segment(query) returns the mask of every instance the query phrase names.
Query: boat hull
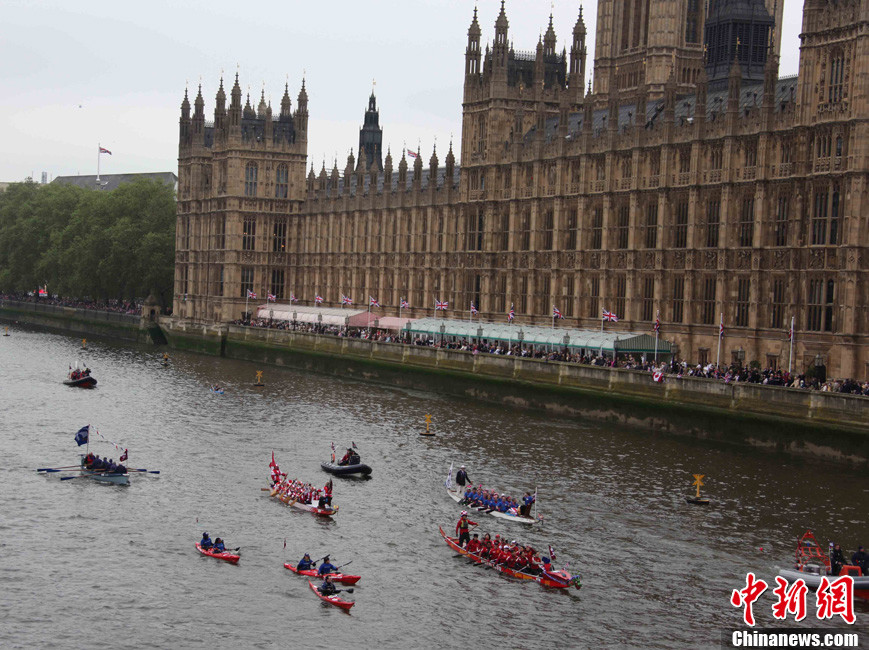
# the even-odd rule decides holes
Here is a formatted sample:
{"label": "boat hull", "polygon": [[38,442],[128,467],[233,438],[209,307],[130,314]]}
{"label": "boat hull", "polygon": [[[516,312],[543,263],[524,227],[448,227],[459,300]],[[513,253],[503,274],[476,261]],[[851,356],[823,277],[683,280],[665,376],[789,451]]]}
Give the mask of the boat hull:
{"label": "boat hull", "polygon": [[573,576],[564,571],[556,571],[535,575],[515,570],[505,566],[497,564],[478,555],[469,552],[458,544],[457,538],[448,537],[440,526],[439,529],[440,533],[446,542],[452,549],[476,563],[494,568],[499,572],[510,577],[526,580],[533,580],[545,587],[566,589],[573,585],[576,589],[580,589],[580,585],[573,583]]}
{"label": "boat hull", "polygon": [[286,505],[292,507],[309,512],[316,515],[330,517],[337,513],[338,509],[338,505],[333,508],[320,508],[316,506],[302,503],[295,499],[277,494],[275,490],[271,489],[270,492],[270,496],[280,501]]}
{"label": "boat hull", "polygon": [[88,376],[75,379],[67,379],[62,382],[66,385],[72,387],[91,388],[95,387],[97,383],[96,379],[90,376]]}
{"label": "boat hull", "polygon": [[347,611],[355,605],[355,602],[345,601],[341,599],[336,595],[328,596],[323,595],[313,583],[309,581],[309,585],[312,591],[323,601]]}
{"label": "boat hull", "polygon": [[195,545],[196,549],[203,555],[228,562],[232,564],[236,564],[240,561],[240,556],[226,551],[219,553],[215,553],[210,550],[203,549],[198,541]]}
{"label": "boat hull", "polygon": [[[465,506],[470,510],[472,509],[482,513],[488,514],[496,518],[515,523],[520,523],[530,525],[537,524],[541,520],[522,516],[493,511],[491,512],[484,508],[470,506]],[[447,488],[447,494],[459,504],[462,500],[462,496],[458,491]]]}
{"label": "boat hull", "polygon": [[[355,585],[361,578],[361,576],[353,575],[349,575],[341,573],[331,573],[327,574],[332,578],[333,582],[336,582],[347,585]],[[298,570],[296,566],[290,563],[285,563],[284,567],[299,575],[302,575],[310,578],[321,577],[325,577],[318,574],[317,570]]]}
{"label": "boat hull", "polygon": [[[779,571],[778,575],[791,583],[795,582],[801,578],[809,589],[815,592],[820,585],[823,576],[819,574],[809,573],[793,569],[783,569]],[[854,584],[854,597],[864,600],[869,600],[869,576],[853,576]],[[826,576],[830,582],[834,581],[838,577],[832,576]]]}
{"label": "boat hull", "polygon": [[372,469],[367,465],[361,463],[353,465],[348,465],[342,466],[335,463],[323,462],[321,464],[321,468],[328,473],[338,476],[358,475],[363,476],[368,476],[372,473]]}
{"label": "boat hull", "polygon": [[129,473],[114,473],[102,471],[93,471],[82,466],[80,470],[80,474],[85,477],[89,478],[98,482],[120,485],[129,485]]}

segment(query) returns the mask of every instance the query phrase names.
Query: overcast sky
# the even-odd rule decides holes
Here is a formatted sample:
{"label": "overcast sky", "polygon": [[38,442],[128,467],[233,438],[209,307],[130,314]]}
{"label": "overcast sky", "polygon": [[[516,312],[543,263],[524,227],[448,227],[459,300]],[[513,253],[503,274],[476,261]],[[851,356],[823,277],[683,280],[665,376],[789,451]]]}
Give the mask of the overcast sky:
{"label": "overcast sky", "polygon": [[[79,0],[1,0],[0,9],[0,135],[0,181],[19,181],[32,174],[37,181],[43,171],[53,176],[96,173],[98,141],[114,155],[102,157],[101,171],[111,173],[177,170],[178,122],[185,84],[191,88],[191,103],[201,77],[207,120],[213,118],[214,98],[222,70],[230,84],[238,66],[242,88],[258,101],[264,82],[266,98],[276,110],[288,79],[294,109],[303,74],[309,96],[309,161],[319,170],[324,158],[329,168],[336,156],[342,169],[351,146],[356,154],[359,130],[374,79],[385,143],[399,156],[403,145],[415,150],[419,142],[426,162],[436,141],[441,162],[451,138],[460,137],[464,51],[473,8],[478,5],[484,41],[490,42],[501,0],[334,0],[327,2],[261,0],[255,3],[220,0],[151,0],[147,2]],[[551,12],[551,0],[507,0],[509,36],[517,50],[533,50]],[[801,1],[786,0],[781,75],[797,73]],[[553,13],[559,51],[568,44],[581,2],[574,0],[555,0]],[[589,72],[594,48],[596,1],[583,2],[589,35]]]}

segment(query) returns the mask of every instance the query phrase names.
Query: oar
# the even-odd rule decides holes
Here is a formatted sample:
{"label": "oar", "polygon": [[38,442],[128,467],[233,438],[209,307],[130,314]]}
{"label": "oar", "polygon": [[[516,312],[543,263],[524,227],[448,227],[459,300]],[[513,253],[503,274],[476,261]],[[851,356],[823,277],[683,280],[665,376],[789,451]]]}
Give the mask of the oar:
{"label": "oar", "polygon": [[78,476],[61,477],[59,481],[73,480],[71,479],[80,478],[84,476],[85,475],[82,475]]}
{"label": "oar", "polygon": [[39,472],[47,472],[58,471],[64,469],[79,468],[79,466],[61,466],[63,467],[53,468],[37,468],[36,471]]}
{"label": "oar", "polygon": [[130,472],[140,472],[156,474],[160,474],[160,470],[149,470],[142,468],[143,469],[138,469],[128,468],[127,471]]}
{"label": "oar", "polygon": [[43,471],[46,473],[54,473],[66,471],[76,471],[80,469],[79,467],[72,467],[70,468],[62,468],[52,469],[50,468]]}

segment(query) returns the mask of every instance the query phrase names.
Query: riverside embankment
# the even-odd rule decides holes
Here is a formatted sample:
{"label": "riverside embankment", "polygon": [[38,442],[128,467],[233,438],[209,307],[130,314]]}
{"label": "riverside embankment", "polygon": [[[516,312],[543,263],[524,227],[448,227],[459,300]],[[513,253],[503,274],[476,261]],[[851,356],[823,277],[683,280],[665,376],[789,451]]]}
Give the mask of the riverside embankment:
{"label": "riverside embankment", "polygon": [[696,378],[669,379],[662,384],[656,383],[650,373],[524,358],[507,357],[299,332],[224,325],[201,325],[164,317],[160,322],[170,346],[235,359],[305,370],[521,408],[545,410],[564,417],[586,418],[636,426],[652,432],[681,435],[869,466],[869,399],[859,396],[740,383],[729,384]]}
{"label": "riverside embankment", "polygon": [[17,323],[35,326],[66,334],[86,336],[101,336],[128,341],[165,343],[156,320],[156,315],[148,314],[153,318],[144,318],[138,315],[106,311],[83,309],[49,304],[25,302],[9,300],[0,300],[0,321],[6,325]]}

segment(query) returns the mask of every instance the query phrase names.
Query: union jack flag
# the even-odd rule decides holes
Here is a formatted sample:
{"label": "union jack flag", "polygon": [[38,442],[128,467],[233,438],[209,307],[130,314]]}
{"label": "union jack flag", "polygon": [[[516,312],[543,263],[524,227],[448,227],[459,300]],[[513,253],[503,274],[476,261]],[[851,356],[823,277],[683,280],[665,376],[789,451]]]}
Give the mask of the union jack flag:
{"label": "union jack flag", "polygon": [[723,323],[723,318],[719,326],[719,338],[723,338],[725,333],[725,329]]}
{"label": "union jack flag", "polygon": [[553,306],[553,317],[556,318],[563,319],[563,316],[559,309],[555,306]]}
{"label": "union jack flag", "polygon": [[276,295],[271,293],[268,293],[267,296],[267,301],[270,302],[276,302]]}
{"label": "union jack flag", "polygon": [[660,323],[659,318],[656,317],[656,319],[653,328],[656,333],[660,331]]}
{"label": "union jack flag", "polygon": [[342,304],[350,305],[354,304],[353,303],[352,299],[347,296],[342,294],[341,299]]}
{"label": "union jack flag", "polygon": [[614,313],[604,309],[602,313],[602,319],[606,321],[618,322],[618,316]]}
{"label": "union jack flag", "polygon": [[474,304],[475,303],[471,302],[470,309],[470,311],[472,315],[476,315],[478,314],[478,310]]}
{"label": "union jack flag", "polygon": [[409,308],[409,304],[406,300],[402,298],[400,303],[401,309],[407,309]]}
{"label": "union jack flag", "polygon": [[554,562],[556,558],[556,555],[554,549],[551,545],[548,546],[550,557],[550,559]]}
{"label": "union jack flag", "polygon": [[298,299],[296,297],[293,293],[291,293],[290,298],[291,303],[293,303],[297,302]]}
{"label": "union jack flag", "polygon": [[369,299],[370,306],[379,307],[380,307],[378,300],[373,297],[370,296],[370,301]]}
{"label": "union jack flag", "polygon": [[320,296],[319,294],[315,296],[315,303],[319,305],[320,304],[322,304],[323,300],[322,296]]}
{"label": "union jack flag", "polygon": [[448,302],[444,301],[436,300],[436,310],[447,310],[448,306]]}
{"label": "union jack flag", "polygon": [[513,321],[515,317],[514,304],[512,303],[511,302],[511,306],[507,316],[508,316],[508,322],[512,322]]}
{"label": "union jack flag", "polygon": [[787,339],[789,342],[794,340],[794,332],[793,321],[792,321],[789,329],[787,335]]}
{"label": "union jack flag", "polygon": [[254,292],[250,290],[247,290],[247,297],[250,298],[256,299],[257,298],[257,294]]}

